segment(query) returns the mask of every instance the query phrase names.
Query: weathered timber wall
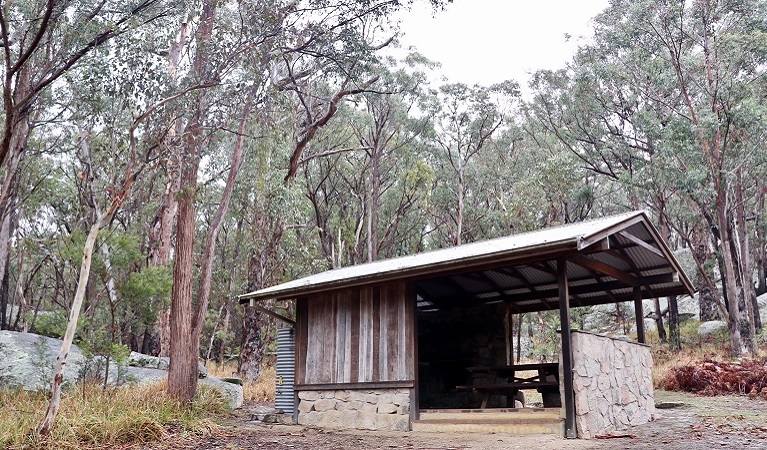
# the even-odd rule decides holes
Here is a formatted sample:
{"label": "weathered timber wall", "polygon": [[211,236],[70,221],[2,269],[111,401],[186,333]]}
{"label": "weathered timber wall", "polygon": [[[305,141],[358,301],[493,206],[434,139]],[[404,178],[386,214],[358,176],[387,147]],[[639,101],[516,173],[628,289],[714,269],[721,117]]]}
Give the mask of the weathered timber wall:
{"label": "weathered timber wall", "polygon": [[399,381],[414,380],[414,329],[415,295],[407,283],[401,282],[334,291],[299,300],[297,307],[297,384],[322,384]]}

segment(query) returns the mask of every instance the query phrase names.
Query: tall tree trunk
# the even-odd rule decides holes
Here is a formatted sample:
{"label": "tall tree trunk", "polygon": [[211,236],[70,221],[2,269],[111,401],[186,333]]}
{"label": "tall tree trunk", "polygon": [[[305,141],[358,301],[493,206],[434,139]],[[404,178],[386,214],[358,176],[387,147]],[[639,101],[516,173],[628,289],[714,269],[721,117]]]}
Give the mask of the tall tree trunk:
{"label": "tall tree trunk", "polygon": [[50,397],[50,401],[46,411],[45,417],[36,430],[42,435],[47,435],[51,430],[59,409],[61,389],[64,371],[75,333],[80,312],[85,294],[86,287],[88,283],[93,251],[98,235],[103,225],[102,221],[92,224],[84,245],[80,271],[77,288],[61,348],[57,357]]}
{"label": "tall tree trunk", "polygon": [[[163,197],[149,232],[148,261],[149,266],[164,266],[168,265],[170,258],[174,225],[178,211],[177,196],[180,190],[181,164],[180,145],[175,141],[183,132],[183,122],[178,118],[174,118],[169,130],[166,140],[167,157],[165,164],[167,179]],[[162,302],[150,341],[158,344],[146,349],[148,352],[162,356],[169,356],[170,346],[170,306]],[[168,60],[169,80],[174,83],[178,80],[178,67],[183,49],[187,44],[189,33],[189,25],[186,16],[181,22],[177,39],[170,48]]]}
{"label": "tall tree trunk", "polygon": [[[193,293],[195,214],[195,205],[197,190],[197,178],[203,142],[203,115],[207,110],[206,91],[199,92],[192,115],[184,133],[182,154],[180,164],[180,180],[178,202],[176,243],[171,298],[170,329],[170,363],[168,375],[168,391],[171,396],[185,402],[190,401],[196,392],[197,382],[197,366],[199,355],[199,335],[195,341],[192,301]],[[210,55],[207,53],[215,20],[216,4],[215,0],[204,0],[195,39],[196,49],[192,64],[195,77],[200,81],[205,81],[208,77]]]}
{"label": "tall tree trunk", "polygon": [[755,261],[757,273],[757,282],[756,295],[759,296],[767,292],[767,273],[765,269],[767,268],[767,256],[766,252],[767,244],[767,238],[765,231],[766,224],[765,223],[765,184],[763,180],[757,181],[757,193],[755,217]]}
{"label": "tall tree trunk", "polygon": [[198,372],[197,365],[199,350],[199,340],[195,346],[192,330],[192,291],[194,268],[194,244],[196,185],[199,160],[196,139],[190,138],[193,142],[188,143],[189,152],[182,165],[181,189],[178,196],[178,211],[176,241],[171,299],[170,330],[170,363],[168,375],[168,384],[169,394],[174,398],[187,402],[193,397],[196,390]]}
{"label": "tall tree trunk", "polygon": [[[735,206],[737,242],[740,244],[737,253],[740,260],[741,276],[741,282],[746,311],[748,316],[749,330],[752,342],[756,337],[756,330],[761,329],[761,323],[753,276],[753,269],[751,253],[750,236],[746,219],[746,213],[743,195],[742,172],[741,168],[737,173],[737,181],[734,186],[735,194]],[[755,351],[754,347],[751,351]]]}
{"label": "tall tree trunk", "polygon": [[380,149],[375,141],[371,151],[369,188],[367,210],[367,233],[368,243],[367,247],[368,255],[367,262],[378,260],[378,211],[380,200],[381,179],[380,170]]}
{"label": "tall tree trunk", "polygon": [[97,238],[101,230],[108,225],[118,208],[129,194],[136,177],[141,169],[134,171],[132,164],[124,177],[122,188],[114,194],[106,211],[102,215],[97,209],[95,212],[96,220],[91,227],[84,245],[80,271],[76,291],[73,300],[66,331],[63,340],[56,362],[51,389],[49,402],[44,419],[37,428],[37,432],[44,436],[50,433],[54,424],[59,409],[61,390],[65,368],[76,330],[79,317],[89,280],[93,252]]}
{"label": "tall tree trunk", "polygon": [[[10,217],[7,215],[0,225],[0,273],[7,273],[6,269],[8,265],[8,259],[10,256],[10,237],[9,233],[10,227]],[[7,316],[9,305],[7,291],[7,289],[2,289],[2,285],[0,283],[0,330],[7,328],[8,322]],[[6,275],[0,275],[5,279]],[[10,313],[12,314],[12,309]]]}
{"label": "tall tree trunk", "polygon": [[722,276],[727,297],[728,317],[728,326],[730,333],[731,357],[738,357],[748,350],[748,346],[744,346],[742,334],[743,316],[740,311],[736,281],[737,276],[733,256],[732,242],[729,233],[729,222],[725,208],[725,199],[719,196],[716,202],[716,214],[718,229],[720,234],[721,252],[721,260],[723,268]]}
{"label": "tall tree trunk", "polygon": [[240,358],[238,370],[240,377],[250,382],[256,382],[260,375],[263,356],[263,340],[261,334],[263,319],[262,314],[253,307],[246,306],[243,319],[243,336],[241,344]]}
{"label": "tall tree trunk", "polygon": [[[200,264],[200,278],[194,312],[192,310],[192,276],[194,257],[194,244],[196,181],[201,152],[201,124],[199,116],[195,116],[189,131],[190,141],[186,145],[188,155],[183,164],[179,202],[176,260],[174,267],[174,282],[172,295],[171,334],[171,362],[168,376],[169,392],[173,397],[185,401],[191,400],[196,390],[197,380],[197,363],[200,352],[200,337],[204,323],[209,301],[216,241],[221,224],[231,202],[231,197],[243,160],[244,139],[252,101],[248,99],[245,105],[239,128],[238,138],[234,149],[229,173],[219,206],[208,230]],[[203,18],[209,18],[212,27],[215,4],[212,0],[203,7]],[[211,30],[206,30],[207,35],[209,38]]]}
{"label": "tall tree trunk", "polygon": [[[225,315],[223,320],[222,331],[222,335],[227,336],[229,332],[230,326],[231,316],[231,312],[229,304],[225,304]],[[225,340],[223,339],[219,339],[218,357],[217,360],[219,364],[223,364],[226,358],[225,351],[226,353]]]}

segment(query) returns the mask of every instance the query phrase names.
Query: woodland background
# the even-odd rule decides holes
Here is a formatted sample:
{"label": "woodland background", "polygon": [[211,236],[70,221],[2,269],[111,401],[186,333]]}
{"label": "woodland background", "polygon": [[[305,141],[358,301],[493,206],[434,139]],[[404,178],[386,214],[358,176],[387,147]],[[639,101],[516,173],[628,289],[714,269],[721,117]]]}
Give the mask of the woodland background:
{"label": "woodland background", "polygon": [[[687,250],[694,262],[690,275],[699,291],[699,320],[727,320],[731,355],[752,354],[764,339],[757,296],[767,291],[767,219],[765,215],[767,130],[767,2],[753,0],[615,1],[593,21],[595,35],[562,70],[536,72],[524,97],[516,80],[485,87],[434,81],[435,64],[416,52],[397,48],[396,25],[387,20],[402,2],[379,0],[351,1],[69,1],[18,0],[2,4],[0,19],[3,91],[0,210],[0,327],[62,337],[78,294],[83,301],[75,341],[94,353],[118,358],[129,350],[194,359],[238,360],[242,376],[255,380],[273,345],[276,323],[254,310],[237,305],[236,295],[323,270],[476,241],[636,209],[647,209],[672,250]],[[680,347],[675,299],[665,299],[651,314],[673,349]],[[522,317],[519,329],[533,330],[551,319],[543,314]],[[617,309],[600,323],[625,327],[631,316]],[[547,351],[542,337],[535,343],[532,358]],[[90,275],[82,279],[83,252],[89,259]],[[291,315],[288,303],[271,306]]]}

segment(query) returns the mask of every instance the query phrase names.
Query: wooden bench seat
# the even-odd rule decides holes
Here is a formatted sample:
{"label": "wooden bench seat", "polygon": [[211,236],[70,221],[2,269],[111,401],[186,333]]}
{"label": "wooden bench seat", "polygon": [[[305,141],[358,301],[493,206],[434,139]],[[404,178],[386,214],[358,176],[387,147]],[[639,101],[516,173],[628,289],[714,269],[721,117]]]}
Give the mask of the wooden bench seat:
{"label": "wooden bench seat", "polygon": [[535,389],[555,387],[558,388],[559,384],[557,381],[526,381],[528,382],[506,383],[483,384],[471,385],[466,385],[456,386],[457,389],[500,392],[509,392],[514,390]]}
{"label": "wooden bench seat", "polygon": [[[559,383],[556,381],[529,381],[527,382],[501,383],[488,384],[466,385],[456,386],[456,389],[467,390],[471,390],[476,392],[482,396],[481,409],[485,409],[489,400],[490,394],[499,394],[514,397],[521,390],[527,390],[534,389],[541,393],[545,396],[549,395],[553,395],[558,398],[559,396]],[[548,403],[544,398],[544,404]]]}

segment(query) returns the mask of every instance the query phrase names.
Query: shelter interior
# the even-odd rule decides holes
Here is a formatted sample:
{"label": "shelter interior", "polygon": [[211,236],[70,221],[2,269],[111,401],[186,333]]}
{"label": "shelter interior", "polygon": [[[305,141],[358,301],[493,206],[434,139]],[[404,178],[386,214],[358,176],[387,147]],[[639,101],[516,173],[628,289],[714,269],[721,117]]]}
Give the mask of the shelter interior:
{"label": "shelter interior", "polygon": [[[582,251],[563,255],[535,255],[520,263],[498,264],[477,270],[436,276],[416,282],[418,346],[418,400],[420,409],[440,409],[492,407],[513,407],[516,390],[524,385],[524,380],[532,381],[529,385],[539,391],[552,393],[542,406],[560,406],[559,394],[542,379],[527,374],[501,373],[481,369],[493,367],[511,366],[515,363],[513,317],[526,313],[561,309],[561,300],[567,301],[567,308],[630,301],[635,303],[638,341],[644,342],[642,298],[659,296],[672,289],[679,280],[675,269],[660,249],[652,245],[653,237],[648,229],[640,223],[611,234],[606,234]],[[473,386],[486,386],[490,395],[488,405],[482,405],[482,389],[469,389]],[[560,298],[562,277],[566,279],[567,299]],[[556,359],[541,363],[556,364]],[[500,388],[490,389],[490,384],[496,384]]]}

